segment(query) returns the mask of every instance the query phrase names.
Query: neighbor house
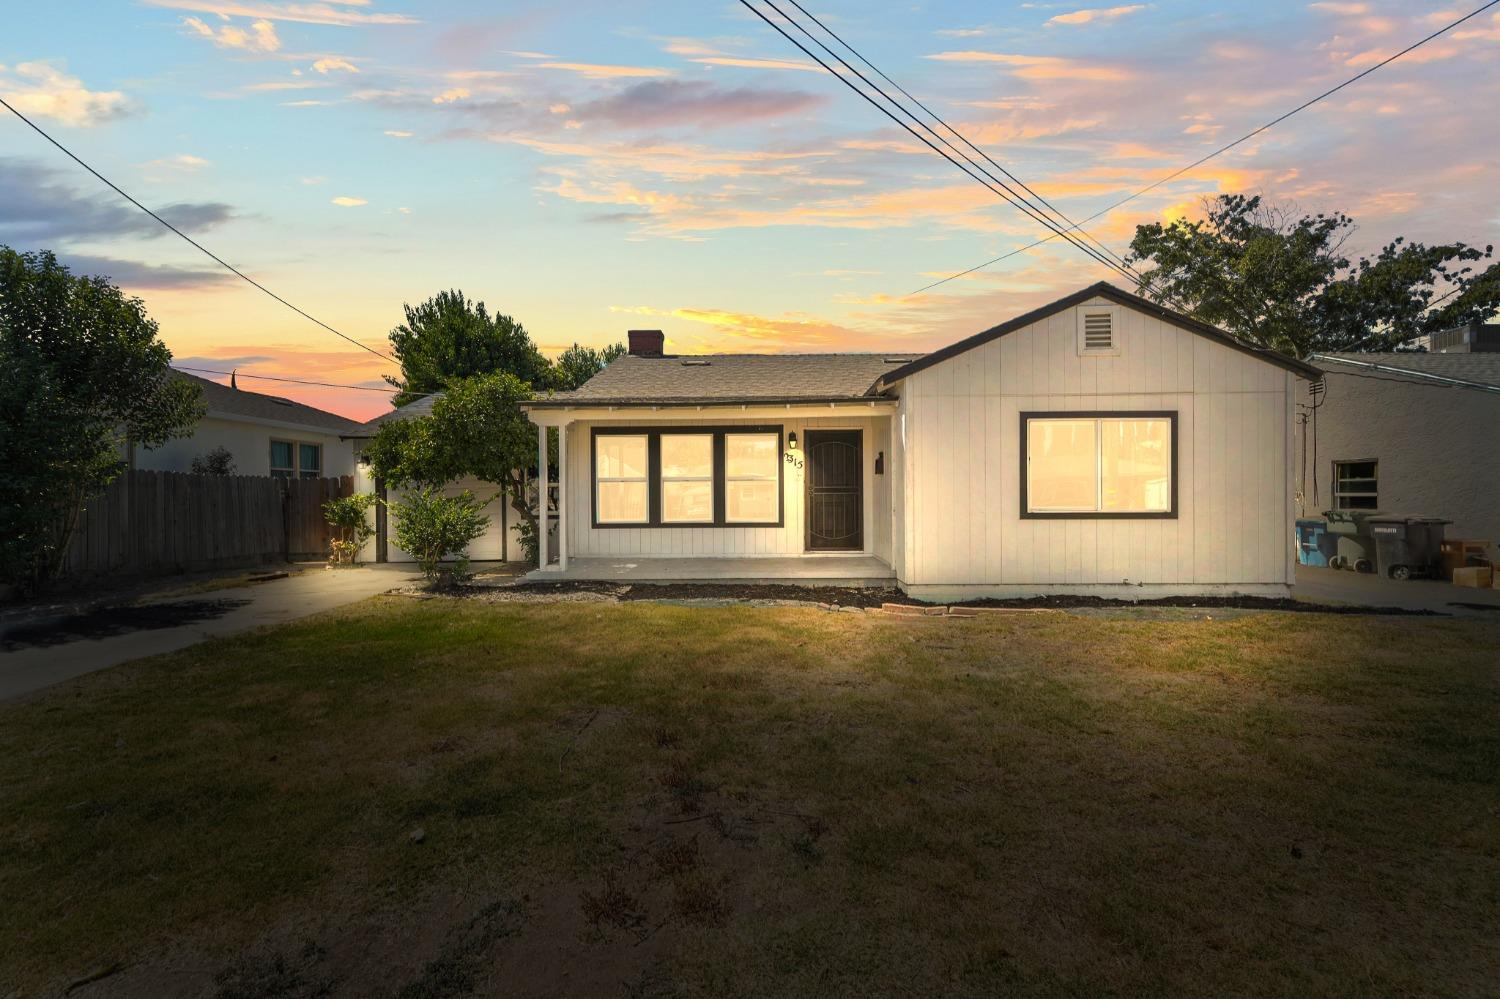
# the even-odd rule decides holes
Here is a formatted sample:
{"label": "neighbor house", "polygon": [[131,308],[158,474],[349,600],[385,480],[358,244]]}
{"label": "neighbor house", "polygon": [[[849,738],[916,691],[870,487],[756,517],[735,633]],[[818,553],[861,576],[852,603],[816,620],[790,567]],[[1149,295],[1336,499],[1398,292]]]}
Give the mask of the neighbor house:
{"label": "neighbor house", "polygon": [[359,428],[359,422],[288,399],[232,387],[179,371],[176,375],[198,385],[207,411],[189,436],[172,440],[156,449],[134,448],[129,462],[136,469],[191,472],[193,461],[220,447],[231,453],[235,474],[292,478],[338,477],[354,474],[353,447],[340,436]]}
{"label": "neighbor house", "polygon": [[1286,595],[1293,581],[1293,423],[1298,379],[1320,376],[1312,365],[1244,344],[1230,335],[1102,282],[931,354],[670,355],[659,331],[631,331],[630,352],[578,389],[522,405],[539,429],[538,467],[548,467],[547,434],[558,431],[558,531],[541,555],[537,578],[747,580],[893,584],[926,600],[1068,592],[1135,597],[1179,594]]}
{"label": "neighbor house", "polygon": [[1308,386],[1300,400],[1298,459],[1302,516],[1314,517],[1329,509],[1362,509],[1443,518],[1453,522],[1446,529],[1447,537],[1500,542],[1500,462],[1495,459],[1496,434],[1500,427],[1500,352],[1480,350],[1441,353],[1323,354],[1313,358],[1326,374],[1316,395]]}

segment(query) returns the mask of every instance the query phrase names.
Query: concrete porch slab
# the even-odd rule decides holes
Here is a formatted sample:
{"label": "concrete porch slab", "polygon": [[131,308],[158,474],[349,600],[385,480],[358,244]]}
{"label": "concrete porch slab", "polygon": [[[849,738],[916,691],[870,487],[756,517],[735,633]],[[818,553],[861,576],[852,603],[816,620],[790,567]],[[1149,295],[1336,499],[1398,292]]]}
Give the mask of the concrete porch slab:
{"label": "concrete porch slab", "polygon": [[566,572],[554,563],[545,570],[532,570],[523,577],[523,582],[604,581],[628,583],[722,583],[788,584],[812,586],[882,587],[895,586],[895,573],[882,559],[863,555],[811,555],[807,556],[732,558],[571,557]]}

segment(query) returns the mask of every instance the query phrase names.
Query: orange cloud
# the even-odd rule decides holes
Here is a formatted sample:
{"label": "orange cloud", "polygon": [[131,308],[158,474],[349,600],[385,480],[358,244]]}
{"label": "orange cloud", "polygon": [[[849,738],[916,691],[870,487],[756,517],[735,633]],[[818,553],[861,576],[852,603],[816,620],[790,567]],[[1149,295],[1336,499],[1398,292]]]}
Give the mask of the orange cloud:
{"label": "orange cloud", "polygon": [[944,52],[929,55],[925,58],[940,61],[974,63],[990,63],[1013,67],[1013,75],[1024,78],[1041,80],[1064,79],[1098,81],[1120,81],[1132,79],[1134,74],[1124,68],[1099,65],[1090,65],[1060,57],[1023,55],[969,50]]}
{"label": "orange cloud", "polygon": [[1082,9],[1073,12],[1054,16],[1047,21],[1046,25],[1074,25],[1091,23],[1095,21],[1111,21],[1148,8],[1146,4],[1132,4],[1105,8]]}
{"label": "orange cloud", "polygon": [[671,76],[671,71],[659,68],[568,62],[549,61],[536,64],[537,67],[575,73],[590,79],[635,78],[655,78]]}

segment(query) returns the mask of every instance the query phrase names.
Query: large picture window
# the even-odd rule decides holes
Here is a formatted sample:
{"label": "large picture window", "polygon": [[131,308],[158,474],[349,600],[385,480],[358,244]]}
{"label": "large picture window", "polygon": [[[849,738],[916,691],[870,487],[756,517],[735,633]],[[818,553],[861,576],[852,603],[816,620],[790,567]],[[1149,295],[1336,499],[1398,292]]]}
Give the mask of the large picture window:
{"label": "large picture window", "polygon": [[783,518],[782,426],[775,426],[598,428],[592,430],[594,525],[598,527],[658,526],[667,527],[781,526]]}
{"label": "large picture window", "polygon": [[1164,412],[1145,413],[1022,413],[1022,517],[1065,518],[1159,518],[1176,516],[1176,414]]}
{"label": "large picture window", "polygon": [[643,524],[649,522],[648,483],[648,436],[644,434],[599,436],[595,438],[595,500],[596,520],[603,524]]}

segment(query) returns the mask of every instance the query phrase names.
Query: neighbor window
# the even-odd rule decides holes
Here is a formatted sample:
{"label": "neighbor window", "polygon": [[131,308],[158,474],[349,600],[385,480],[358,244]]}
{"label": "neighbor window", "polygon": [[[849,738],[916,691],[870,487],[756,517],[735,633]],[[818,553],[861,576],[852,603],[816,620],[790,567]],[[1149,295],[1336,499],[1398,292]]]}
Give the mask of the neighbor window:
{"label": "neighbor window", "polygon": [[745,523],[770,522],[779,519],[780,435],[776,433],[725,433],[725,520],[730,523]]}
{"label": "neighbor window", "polygon": [[1334,508],[1341,510],[1373,510],[1378,508],[1378,463],[1374,461],[1342,461],[1334,463]]}
{"label": "neighbor window", "polygon": [[641,435],[603,435],[595,437],[596,487],[597,520],[601,523],[622,524],[645,523],[649,520],[648,481],[648,437]]}
{"label": "neighbor window", "polygon": [[1063,414],[1023,414],[1023,445],[1025,459],[1022,515],[1040,517],[1162,517],[1175,515],[1175,413],[1099,415],[1067,413]]}
{"label": "neighbor window", "polygon": [[284,478],[318,478],[322,473],[321,458],[322,448],[320,444],[301,443],[289,441],[271,440],[270,445],[270,473],[273,477]]}
{"label": "neighbor window", "polygon": [[593,455],[594,525],[598,527],[648,526],[652,527],[781,526],[782,520],[782,426],[742,426],[696,427],[595,428],[592,439]]}
{"label": "neighbor window", "polygon": [[662,523],[712,523],[714,519],[713,434],[664,434],[660,438],[660,487]]}

